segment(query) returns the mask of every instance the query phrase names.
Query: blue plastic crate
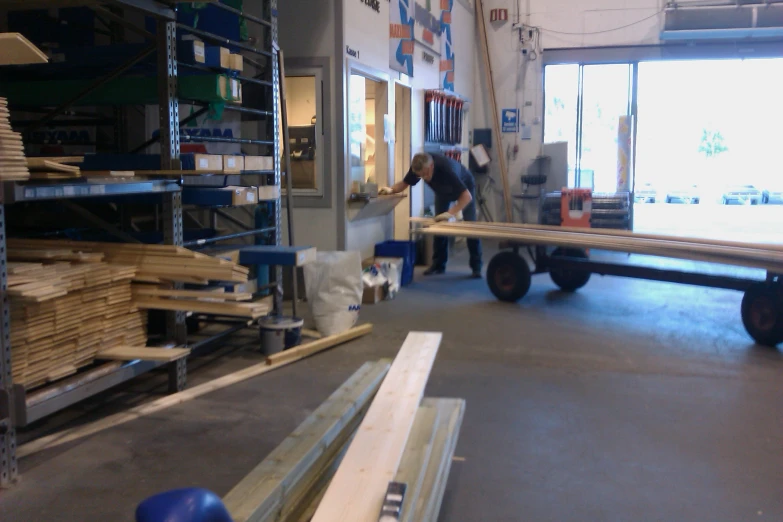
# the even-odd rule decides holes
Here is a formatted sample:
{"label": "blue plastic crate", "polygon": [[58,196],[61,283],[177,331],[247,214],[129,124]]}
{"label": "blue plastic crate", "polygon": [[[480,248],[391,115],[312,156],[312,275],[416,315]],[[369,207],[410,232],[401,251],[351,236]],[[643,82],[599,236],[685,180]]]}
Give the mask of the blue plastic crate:
{"label": "blue plastic crate", "polygon": [[413,280],[414,271],[416,256],[415,242],[411,241],[400,241],[391,240],[375,244],[375,257],[388,257],[403,258],[404,262],[403,264],[402,283],[403,286],[410,284]]}

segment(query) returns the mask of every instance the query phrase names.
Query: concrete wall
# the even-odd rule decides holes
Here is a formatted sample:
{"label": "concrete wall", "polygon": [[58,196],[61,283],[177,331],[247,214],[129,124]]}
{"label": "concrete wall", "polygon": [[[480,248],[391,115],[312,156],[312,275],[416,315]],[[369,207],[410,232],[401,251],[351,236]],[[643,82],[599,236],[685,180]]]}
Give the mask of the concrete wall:
{"label": "concrete wall", "polygon": [[[518,146],[520,152],[507,163],[512,193],[520,193],[522,189],[519,179],[534,158],[541,153],[543,131],[541,123],[543,116],[543,85],[541,49],[657,44],[662,18],[663,0],[504,0],[483,0],[498,108],[521,108],[521,122],[532,126],[532,140],[523,140],[516,134],[504,134],[498,147],[498,137],[493,135],[493,163],[491,174],[496,181],[497,189],[501,187],[497,153]],[[541,29],[538,56],[535,61],[522,55],[518,32],[511,29],[516,20]],[[472,108],[475,128],[493,127],[488,96],[477,96]],[[487,92],[483,59],[478,44],[475,49],[477,63],[475,93]],[[490,23],[490,9],[504,8],[509,10],[509,21]],[[502,197],[498,194],[489,202],[496,219],[503,219]]]}
{"label": "concrete wall", "polygon": [[[340,1],[306,0],[286,0],[278,3],[280,43],[287,60],[301,58],[327,58],[330,65],[330,89],[333,95],[331,100],[323,100],[329,111],[330,123],[325,131],[333,137],[332,146],[336,152],[342,127],[341,109],[342,75],[342,53],[336,57],[336,48],[342,47],[342,5]],[[294,208],[296,242],[301,245],[312,245],[321,250],[337,250],[343,248],[345,233],[343,200],[342,196],[343,162],[338,154],[332,153],[331,161],[324,168],[324,181],[332,186],[331,194],[327,206],[317,208],[298,201]]]}

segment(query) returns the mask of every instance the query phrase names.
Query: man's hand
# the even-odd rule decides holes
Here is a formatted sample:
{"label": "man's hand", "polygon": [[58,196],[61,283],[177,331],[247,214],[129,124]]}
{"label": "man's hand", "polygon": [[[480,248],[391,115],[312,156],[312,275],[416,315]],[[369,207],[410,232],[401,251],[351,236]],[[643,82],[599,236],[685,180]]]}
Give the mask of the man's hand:
{"label": "man's hand", "polygon": [[434,220],[437,222],[446,222],[454,218],[454,215],[449,212],[445,212],[435,216]]}
{"label": "man's hand", "polygon": [[390,187],[383,187],[378,190],[378,194],[381,195],[390,195],[394,193],[393,189]]}

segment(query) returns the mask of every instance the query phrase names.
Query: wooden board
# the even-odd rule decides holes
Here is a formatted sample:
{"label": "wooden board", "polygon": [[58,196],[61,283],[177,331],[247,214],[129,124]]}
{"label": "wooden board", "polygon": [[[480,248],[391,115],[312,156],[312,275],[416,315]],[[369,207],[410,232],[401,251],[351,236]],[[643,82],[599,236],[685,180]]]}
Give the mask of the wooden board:
{"label": "wooden board", "polygon": [[157,361],[170,362],[190,355],[190,349],[184,348],[160,348],[146,347],[124,346],[118,346],[105,350],[100,351],[95,355],[95,359],[128,361],[137,360]]}
{"label": "wooden board", "polygon": [[14,65],[31,64],[48,63],[48,57],[39,49],[22,35],[18,33],[0,33],[0,65]]}
{"label": "wooden board", "polygon": [[135,295],[140,295],[162,297],[174,297],[209,300],[214,301],[250,301],[253,297],[252,293],[226,293],[223,288],[212,290],[173,290],[154,287],[149,287],[145,285],[134,285],[133,290]]}
{"label": "wooden board", "polygon": [[490,108],[493,118],[494,139],[496,144],[494,148],[497,152],[500,168],[500,173],[502,185],[505,216],[507,222],[513,222],[514,218],[513,211],[513,206],[506,165],[506,157],[499,118],[499,111],[494,83],[491,57],[484,13],[484,0],[477,0],[475,5],[476,21],[478,28],[478,37],[484,60],[484,68],[486,87],[490,102]]}
{"label": "wooden board", "polygon": [[367,407],[380,386],[389,368],[389,363],[380,362],[365,364],[323,403],[256,467],[224,497],[224,503],[234,522],[260,522],[292,501],[294,494],[302,485],[307,486],[317,472],[327,464],[326,459],[331,449],[339,447],[350,435],[350,428],[359,424],[353,422]]}
{"label": "wooden board", "polygon": [[373,328],[372,324],[368,323],[362,325],[356,326],[342,333],[321,338],[315,341],[304,343],[298,346],[270,356],[267,359],[267,364],[272,365],[286,361],[299,359],[306,357],[364,335],[371,333]]}
{"label": "wooden board", "polygon": [[647,255],[667,257],[759,268],[778,273],[783,272],[783,252],[776,247],[764,246],[725,246],[707,241],[696,243],[682,238],[650,239],[644,237],[603,235],[597,230],[590,233],[565,231],[558,227],[539,226],[533,230],[525,225],[507,225],[483,223],[449,223],[432,225],[418,232],[429,235],[507,240],[522,244],[545,245],[591,249],[600,249]]}
{"label": "wooden board", "polygon": [[[22,458],[52,448],[81,439],[88,436],[163,410],[207,394],[259,376],[292,363],[300,359],[288,359],[270,366],[265,361],[224,376],[150,402],[131,408],[127,411],[107,416],[92,422],[39,438],[17,448],[17,457]],[[308,356],[304,353],[300,358]]]}
{"label": "wooden board", "polygon": [[313,518],[313,522],[371,521],[378,518],[388,484],[395,476],[442,337],[440,333],[411,332],[396,357],[390,370],[347,452]]}
{"label": "wooden board", "polygon": [[134,171],[85,171],[81,170],[81,177],[88,178],[127,178],[136,176]]}
{"label": "wooden board", "polygon": [[139,296],[134,299],[134,306],[143,309],[153,309],[175,311],[185,311],[226,316],[244,317],[254,319],[267,315],[272,309],[271,296],[260,302],[246,303],[230,303],[208,302],[196,300],[180,299],[173,299]]}
{"label": "wooden board", "polygon": [[26,160],[27,165],[30,170],[74,173],[78,174],[81,169],[77,166],[67,165],[45,158],[28,157]]}

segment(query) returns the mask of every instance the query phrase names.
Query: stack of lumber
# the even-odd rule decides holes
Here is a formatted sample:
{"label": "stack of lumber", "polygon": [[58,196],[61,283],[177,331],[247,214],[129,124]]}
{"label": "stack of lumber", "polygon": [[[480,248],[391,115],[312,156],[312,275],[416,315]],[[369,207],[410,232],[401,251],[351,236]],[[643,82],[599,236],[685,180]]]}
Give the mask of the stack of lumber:
{"label": "stack of lumber", "polygon": [[585,249],[595,249],[683,259],[764,269],[776,273],[783,273],[783,246],[778,245],[736,242],[634,233],[617,230],[572,228],[552,226],[499,223],[435,223],[431,220],[414,220],[426,226],[419,232],[429,235],[504,240],[521,244],[544,245]]}
{"label": "stack of lumber", "polygon": [[0,180],[26,180],[30,178],[29,171],[26,163],[22,139],[19,133],[13,131],[10,125],[10,115],[5,98],[0,98]]}
{"label": "stack of lumber", "polygon": [[441,334],[411,333],[390,369],[386,361],[365,364],[266,458],[224,497],[224,503],[234,522],[301,522],[323,520],[378,520],[388,483],[392,481],[405,483],[407,487],[399,520],[409,522],[433,522],[437,520],[465,407],[464,399],[421,399]]}
{"label": "stack of lumber", "polygon": [[[146,315],[135,307],[132,298],[131,281],[136,273],[133,266],[114,265],[92,259],[85,263],[56,262],[49,264],[15,261],[8,264],[8,294],[11,305],[11,345],[13,381],[29,388],[75,373],[77,369],[92,363],[100,350],[120,346],[144,346],[146,342]],[[9,259],[19,259],[12,250],[8,252]],[[26,259],[36,256],[24,252],[20,257]]]}
{"label": "stack of lumber", "polygon": [[136,308],[192,312],[255,319],[266,315],[272,310],[272,299],[267,297],[257,301],[250,301],[252,295],[244,294],[216,293],[212,290],[174,290],[169,287],[176,282],[207,285],[212,281],[243,283],[248,281],[249,269],[225,259],[215,258],[180,247],[165,245],[127,244],[49,240],[9,239],[12,259],[23,261],[104,261],[108,264],[133,267],[135,272],[133,276],[134,287],[133,302]]}
{"label": "stack of lumber", "polygon": [[241,283],[247,282],[249,269],[226,260],[212,257],[180,247],[167,245],[128,244],[53,240],[8,239],[8,247],[13,250],[38,251],[45,255],[52,251],[69,251],[73,254],[101,254],[107,263],[137,267],[134,281],[151,283],[180,282],[206,285],[211,281],[221,281]]}
{"label": "stack of lumber", "polygon": [[27,166],[31,172],[30,173],[31,179],[42,180],[56,180],[81,178],[81,171],[79,166],[68,163],[81,163],[82,157],[29,157],[27,160]]}

